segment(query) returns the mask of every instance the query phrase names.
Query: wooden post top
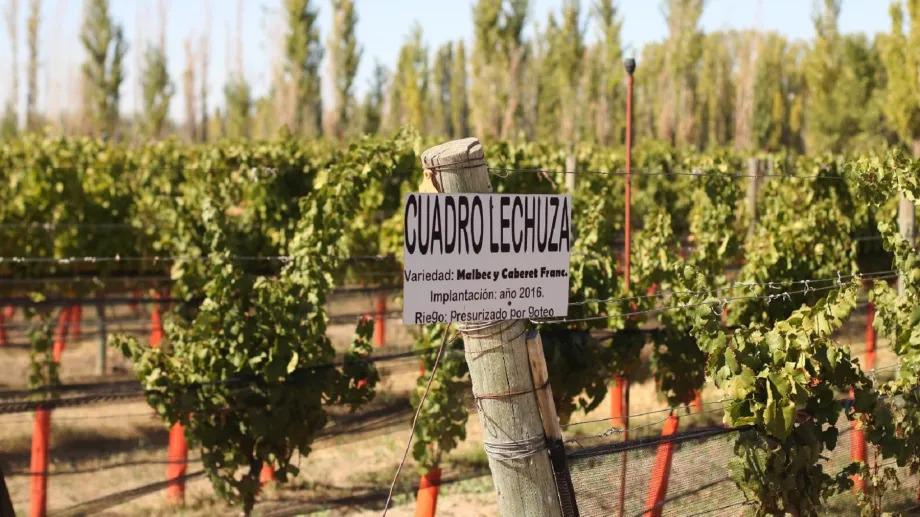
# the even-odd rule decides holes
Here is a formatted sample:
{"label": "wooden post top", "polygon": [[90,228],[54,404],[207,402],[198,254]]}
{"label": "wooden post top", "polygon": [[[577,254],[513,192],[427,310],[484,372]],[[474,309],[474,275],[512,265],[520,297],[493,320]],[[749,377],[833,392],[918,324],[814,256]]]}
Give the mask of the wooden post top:
{"label": "wooden post top", "polygon": [[478,138],[470,137],[440,144],[424,151],[421,156],[421,160],[426,175],[420,190],[424,192],[439,192],[454,193],[461,192],[484,193],[492,193],[492,188],[482,146]]}
{"label": "wooden post top", "polygon": [[421,157],[424,168],[431,169],[447,170],[476,164],[484,161],[484,154],[482,146],[478,138],[474,137],[450,141],[430,148],[424,151]]}

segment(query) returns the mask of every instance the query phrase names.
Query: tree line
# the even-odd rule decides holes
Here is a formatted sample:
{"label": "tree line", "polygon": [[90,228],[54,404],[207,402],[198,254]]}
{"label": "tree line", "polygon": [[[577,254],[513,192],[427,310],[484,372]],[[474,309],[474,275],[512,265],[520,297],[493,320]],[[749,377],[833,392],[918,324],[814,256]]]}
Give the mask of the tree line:
{"label": "tree line", "polygon": [[[237,3],[236,62],[227,70],[223,108],[209,106],[207,78],[210,48],[208,31],[185,40],[185,64],[181,78],[170,78],[162,28],[158,41],[137,42],[142,48],[140,114],[119,113],[119,96],[125,80],[124,61],[128,46],[121,27],[110,13],[108,0],[85,0],[80,39],[86,57],[81,69],[79,125],[52,120],[36,112],[38,47],[41,0],[28,0],[25,116],[20,119],[15,101],[9,100],[1,123],[4,136],[51,125],[63,131],[126,139],[155,139],[174,134],[199,143],[221,138],[267,138],[281,134],[338,139],[365,133],[393,133],[408,125],[429,136],[544,140],[571,145],[582,140],[610,146],[623,142],[625,91],[622,35],[623,17],[616,0],[565,0],[543,20],[534,18],[531,0],[477,0],[472,7],[472,41],[457,40],[429,49],[420,24],[412,25],[392,69],[376,63],[365,95],[357,98],[354,81],[364,52],[355,32],[358,17],[353,0],[329,0],[333,26],[324,40],[317,23],[322,10],[317,0],[282,0],[281,53],[270,63],[270,88],[264,96],[255,97],[242,67],[242,3]],[[636,50],[636,131],[639,137],[683,147],[805,152],[835,152],[901,144],[920,155],[920,0],[890,1],[890,29],[873,37],[840,32],[841,0],[813,0],[814,37],[811,41],[792,40],[778,33],[751,29],[704,32],[699,25],[706,0],[661,0],[668,36]],[[8,0],[7,25],[14,62],[18,55],[18,0]],[[181,82],[184,121],[169,120],[169,105],[176,100],[176,81]],[[331,105],[325,105],[320,92],[325,73],[332,83]],[[11,99],[18,99],[19,73],[13,66]],[[326,53],[329,66],[320,66]]]}

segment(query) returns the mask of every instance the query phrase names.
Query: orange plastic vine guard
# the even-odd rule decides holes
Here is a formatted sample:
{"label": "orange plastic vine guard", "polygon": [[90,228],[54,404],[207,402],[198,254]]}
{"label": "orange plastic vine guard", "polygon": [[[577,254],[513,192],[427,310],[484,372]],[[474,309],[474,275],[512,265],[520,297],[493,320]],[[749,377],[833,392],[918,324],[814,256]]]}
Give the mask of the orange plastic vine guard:
{"label": "orange plastic vine guard", "polygon": [[6,326],[6,319],[5,310],[0,311],[0,347],[6,346],[8,344],[8,340]]}
{"label": "orange plastic vine guard", "polygon": [[149,343],[151,347],[156,348],[161,344],[164,335],[161,315],[159,306],[158,304],[153,307],[151,314],[151,329],[149,339]]}
{"label": "orange plastic vine guard", "polygon": [[267,462],[264,462],[260,472],[260,484],[263,485],[276,481],[275,471],[271,465]]}
{"label": "orange plastic vine guard", "polygon": [[64,349],[66,345],[66,340],[69,322],[73,318],[70,316],[71,308],[62,308],[59,314],[54,339],[52,353],[52,358],[55,363],[60,363]]}
{"label": "orange plastic vine guard", "polygon": [[703,405],[701,393],[701,390],[695,390],[694,397],[690,403],[693,413],[701,413],[703,410]]}
{"label": "orange plastic vine guard", "polygon": [[36,409],[32,439],[30,470],[30,517],[45,517],[47,508],[47,474],[49,458],[50,428],[50,409]]}
{"label": "orange plastic vine guard", "polygon": [[184,502],[185,488],[185,482],[184,477],[186,473],[187,467],[188,446],[184,434],[184,427],[179,423],[175,423],[170,429],[167,457],[167,483],[166,495],[168,500],[172,503],[178,504]]}
{"label": "orange plastic vine guard", "polygon": [[374,345],[380,347],[385,346],[386,314],[387,299],[385,294],[379,294],[375,300],[374,333]]}
{"label": "orange plastic vine guard", "polygon": [[625,427],[625,403],[624,394],[629,382],[624,376],[616,375],[614,379],[614,385],[610,387],[611,405],[611,427]]}
{"label": "orange plastic vine guard", "polygon": [[[672,440],[665,440],[658,447],[655,462],[651,476],[645,512],[645,517],[661,517],[666,495],[673,455],[674,444]],[[677,433],[679,425],[679,418],[674,415],[669,415],[664,424],[661,435],[663,439]]]}
{"label": "orange plastic vine guard", "polygon": [[435,517],[436,506],[441,476],[441,468],[435,468],[428,471],[425,475],[421,476],[417,497],[416,510],[415,517]]}
{"label": "orange plastic vine guard", "polygon": [[76,304],[70,308],[69,334],[72,339],[76,340],[80,340],[81,331],[82,309],[82,305]]}

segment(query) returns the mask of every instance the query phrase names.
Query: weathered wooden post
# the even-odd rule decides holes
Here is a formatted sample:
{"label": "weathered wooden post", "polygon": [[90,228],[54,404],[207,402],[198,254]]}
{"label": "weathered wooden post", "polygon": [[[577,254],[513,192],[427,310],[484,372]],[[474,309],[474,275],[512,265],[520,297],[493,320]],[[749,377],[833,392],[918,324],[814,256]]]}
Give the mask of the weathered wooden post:
{"label": "weathered wooden post", "polygon": [[[549,456],[546,451],[546,439],[531,374],[526,335],[530,324],[525,320],[457,325],[462,333],[474,396],[476,400],[492,477],[497,492],[499,513],[508,516],[561,516],[562,512]],[[445,143],[426,150],[421,157],[425,175],[422,190],[444,193],[492,193],[492,188],[482,146],[475,137]]]}
{"label": "weathered wooden post", "polygon": [[576,174],[577,162],[573,147],[570,146],[566,157],[565,168],[565,181],[566,191],[574,194],[576,182]]}
{"label": "weathered wooden post", "polygon": [[757,200],[761,181],[762,169],[760,160],[752,157],[748,159],[748,171],[749,181],[747,185],[746,200],[747,211],[750,218],[748,229],[748,236],[752,235],[756,227],[757,219]]}

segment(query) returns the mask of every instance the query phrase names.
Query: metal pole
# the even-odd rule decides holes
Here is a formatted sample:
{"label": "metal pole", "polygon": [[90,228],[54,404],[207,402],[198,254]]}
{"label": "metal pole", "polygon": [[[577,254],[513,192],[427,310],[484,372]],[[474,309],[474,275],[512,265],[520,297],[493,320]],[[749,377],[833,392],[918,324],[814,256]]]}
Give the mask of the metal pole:
{"label": "metal pole", "polygon": [[[624,238],[625,242],[624,251],[624,285],[627,293],[630,289],[631,234],[631,169],[632,147],[632,113],[634,74],[636,63],[634,59],[630,58],[625,60],[624,65],[627,73],[626,124],[625,147],[625,205]],[[627,470],[627,453],[625,450],[621,459],[618,514],[620,517],[624,516],[626,489],[625,485]],[[624,376],[622,394],[625,400],[622,418],[624,429],[623,433],[624,441],[628,441],[629,411],[629,379]]]}
{"label": "metal pole", "polygon": [[107,337],[107,325],[103,295],[99,294],[97,301],[96,308],[99,330],[99,339],[96,364],[96,374],[100,376],[104,375],[106,371]]}
{"label": "metal pole", "polygon": [[633,76],[636,65],[635,60],[630,58],[625,61],[625,67],[627,74],[626,84],[627,88],[626,113],[625,158],[625,226],[624,273],[625,287],[627,291],[630,289],[630,266],[631,244],[631,172],[632,138],[632,111],[634,76]]}

